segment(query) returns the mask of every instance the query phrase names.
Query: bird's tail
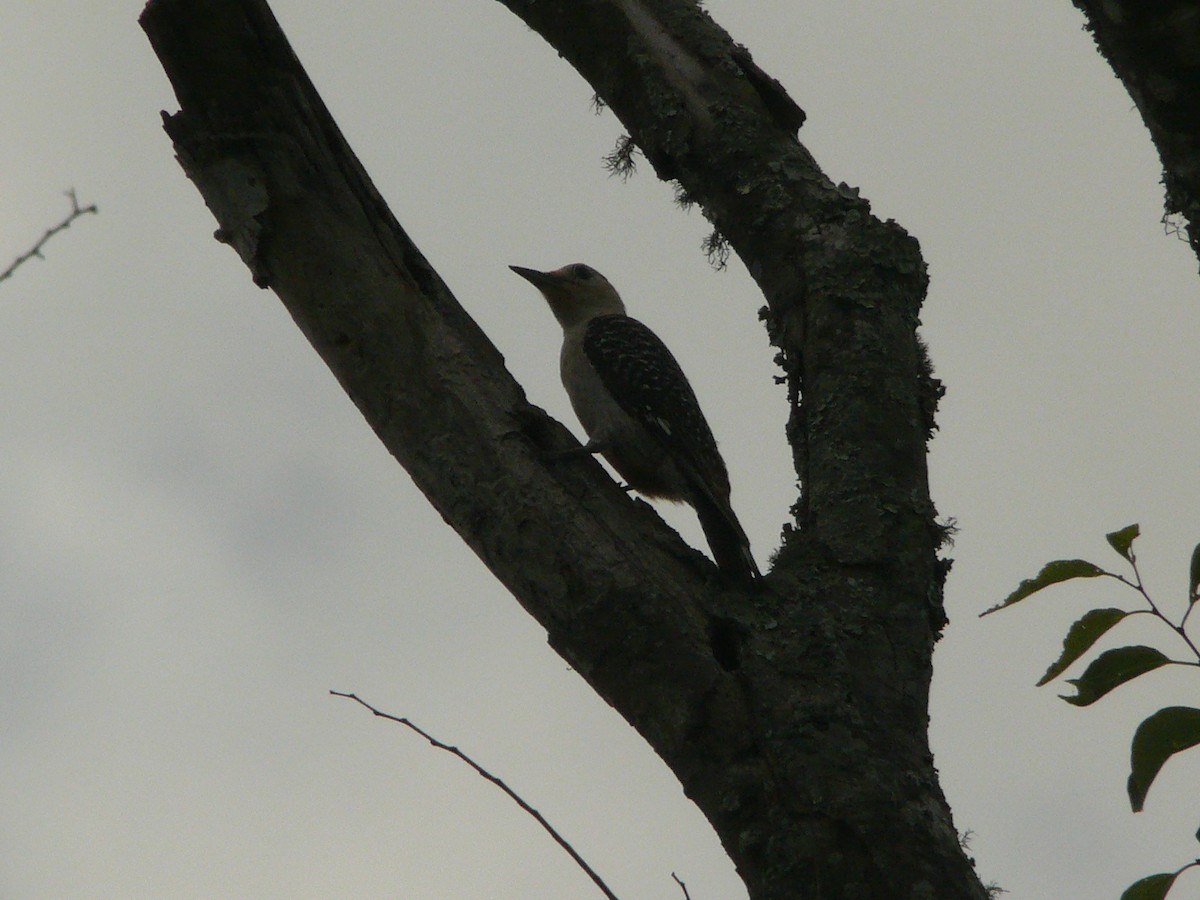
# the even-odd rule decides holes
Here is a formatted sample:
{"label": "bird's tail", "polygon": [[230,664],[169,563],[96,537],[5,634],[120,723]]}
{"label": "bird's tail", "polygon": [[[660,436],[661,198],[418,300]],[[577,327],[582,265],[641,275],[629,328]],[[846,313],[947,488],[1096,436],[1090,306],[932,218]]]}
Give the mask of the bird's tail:
{"label": "bird's tail", "polygon": [[716,563],[723,572],[742,581],[753,581],[761,577],[750,548],[749,540],[728,502],[722,503],[705,491],[695,491],[692,504],[697,512],[699,521]]}

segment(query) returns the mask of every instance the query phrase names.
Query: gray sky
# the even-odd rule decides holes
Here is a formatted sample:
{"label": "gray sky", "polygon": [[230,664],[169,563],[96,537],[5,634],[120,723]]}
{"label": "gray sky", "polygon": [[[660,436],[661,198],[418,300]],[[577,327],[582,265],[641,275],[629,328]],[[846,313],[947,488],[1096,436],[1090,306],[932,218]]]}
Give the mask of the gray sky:
{"label": "gray sky", "polygon": [[[175,162],[157,113],[177,105],[136,21],[141,1],[51,0],[7,9],[0,44],[3,181],[0,206],[0,267],[67,211],[66,187],[102,209],[56,239],[0,289],[0,898],[304,897],[553,898],[596,896],[589,882],[525,815],[458,762],[326,692],[350,689],[471,752],[548,816],[624,898],[678,899],[674,870],[698,900],[745,896],[714,836],[657,757],[546,647],[544,635],[442,522],[378,443],[271,293],[256,290],[235,253],[211,240],[215,223]],[[1138,721],[1164,704],[1195,703],[1195,676],[1159,672],[1081,711],[1034,687],[1069,623],[1089,608],[1132,600],[1096,581],[1056,590],[998,617],[975,618],[1049,558],[1079,556],[1115,565],[1103,533],[1140,520],[1139,554],[1150,588],[1178,610],[1199,529],[1196,258],[1161,227],[1160,168],[1132,102],[1095,52],[1068,0],[916,4],[710,0],[708,8],[809,113],[801,136],[833,179],[860,186],[879,216],[896,219],[920,240],[933,277],[923,330],[948,391],[930,461],[937,506],[960,524],[947,603],[952,622],[938,648],[932,717],[933,746],[959,829],[971,829],[980,872],[1021,899],[1115,897],[1133,879],[1195,858],[1200,753],[1172,761],[1135,817],[1125,799],[1129,739]],[[609,276],[631,308],[673,347],[696,387],[731,467],[735,504],[764,563],[795,492],[782,432],[786,408],[755,313],[762,301],[739,264],[714,274],[699,251],[704,218],[677,210],[648,167],[624,185],[600,165],[621,130],[611,115],[592,115],[589,87],[498,2],[326,4],[276,0],[274,9],[325,100],[399,219],[500,349],[533,400],[578,429],[556,376],[558,327],[535,293],[505,267],[587,261]],[[665,517],[703,547],[690,512],[668,508]]]}

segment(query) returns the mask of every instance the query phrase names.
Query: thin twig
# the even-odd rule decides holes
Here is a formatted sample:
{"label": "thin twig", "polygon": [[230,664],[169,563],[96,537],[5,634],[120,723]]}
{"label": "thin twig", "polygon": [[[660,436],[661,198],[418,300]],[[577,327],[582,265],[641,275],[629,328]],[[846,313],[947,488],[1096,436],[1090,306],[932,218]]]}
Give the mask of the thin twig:
{"label": "thin twig", "polygon": [[682,890],[685,900],[691,900],[690,895],[684,882],[672,871],[671,876]]}
{"label": "thin twig", "polygon": [[1198,600],[1196,596],[1193,596],[1189,598],[1188,606],[1179,624],[1179,627],[1186,630],[1187,621],[1193,610],[1198,605]]}
{"label": "thin twig", "polygon": [[1151,613],[1162,621],[1182,638],[1196,658],[1198,663],[1184,663],[1190,665],[1200,664],[1200,650],[1187,633],[1184,627],[1187,615],[1178,625],[1171,621],[1158,607],[1145,589],[1136,560],[1131,554],[1130,562],[1136,580],[1132,582],[1117,575],[1118,579],[1129,585],[1139,592],[1149,605]]}
{"label": "thin twig", "polygon": [[30,250],[16,258],[0,275],[0,283],[12,276],[16,269],[24,263],[35,257],[44,259],[41,249],[53,236],[69,227],[74,220],[85,214],[98,214],[98,207],[94,204],[84,207],[79,206],[74,188],[64,192],[71,200],[72,210],[61,222],[46,231]]}
{"label": "thin twig", "polygon": [[392,715],[381,711],[360,698],[356,694],[331,690],[329,694],[353,700],[371,712],[374,716],[386,719],[405,726],[420,735],[434,747],[450,753],[463,761],[482,777],[497,786],[522,809],[535,819],[550,836],[559,844],[593,881],[609,900],[617,900],[616,896],[607,886],[598,875],[563,837],[554,829],[540,813],[526,802],[500,779],[483,768],[458,748],[441,742],[406,718]]}

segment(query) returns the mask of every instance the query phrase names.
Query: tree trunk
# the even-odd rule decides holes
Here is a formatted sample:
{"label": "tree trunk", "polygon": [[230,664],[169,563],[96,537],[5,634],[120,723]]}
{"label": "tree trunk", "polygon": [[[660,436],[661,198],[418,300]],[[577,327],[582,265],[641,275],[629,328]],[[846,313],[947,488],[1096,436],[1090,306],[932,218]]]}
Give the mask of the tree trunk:
{"label": "tree trunk", "polygon": [[940,532],[928,494],[925,448],[939,391],[915,331],[927,280],[916,242],[894,223],[879,223],[855,190],[829,182],[795,138],[803,113],[692,0],[506,1],[589,80],[663,178],[675,180],[741,256],[768,300],[768,333],[779,348],[793,404],[786,430],[803,490],[771,574],[754,590],[730,586],[643,503],[626,496],[597,465],[547,465],[545,451],[573,446],[568,432],[526,401],[496,352],[397,224],[341,136],[262,0],[152,0],[141,19],[182,106],[164,121],[179,158],[219,223],[218,237],[236,248],[260,286],[273,289],[380,437],[439,511],[548,633],[551,644],[659,753],[715,828],[754,898],[985,898],[958,840],[928,751],[927,716],[932,646],[942,625]]}

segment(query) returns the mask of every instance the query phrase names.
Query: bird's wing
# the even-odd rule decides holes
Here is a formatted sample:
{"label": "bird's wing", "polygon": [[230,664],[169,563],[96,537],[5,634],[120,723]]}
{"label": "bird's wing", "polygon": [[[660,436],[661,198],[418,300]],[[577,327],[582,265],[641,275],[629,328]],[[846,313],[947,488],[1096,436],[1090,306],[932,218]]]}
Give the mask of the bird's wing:
{"label": "bird's wing", "polygon": [[583,351],[608,391],[621,408],[658,440],[691,488],[691,500],[719,568],[753,581],[759,576],[750,543],[730,504],[730,478],[692,387],[666,344],[643,324],[626,316],[597,316],[583,332]]}
{"label": "bird's wing", "polygon": [[583,349],[604,385],[623,410],[663,444],[671,458],[677,461],[689,480],[698,476],[703,487],[719,495],[729,496],[728,476],[711,431],[688,380],[669,349],[646,325],[626,315],[605,315],[591,319],[584,332]]}
{"label": "bird's wing", "polygon": [[664,343],[644,324],[625,315],[605,315],[591,320],[584,331],[583,350],[602,382],[622,409],[663,445],[678,470],[691,486],[691,500],[719,568],[751,581],[760,576],[745,533],[729,503],[730,486],[727,472],[711,431],[688,380]]}

